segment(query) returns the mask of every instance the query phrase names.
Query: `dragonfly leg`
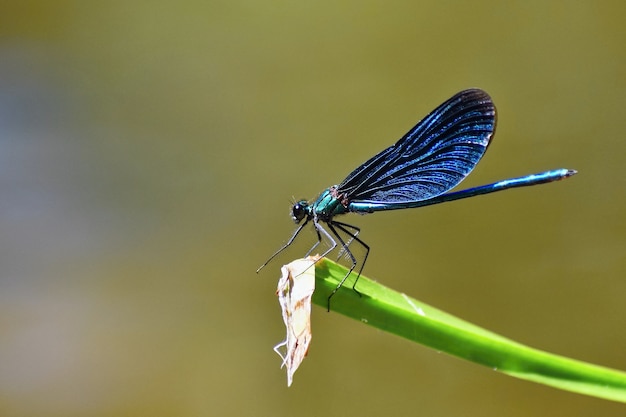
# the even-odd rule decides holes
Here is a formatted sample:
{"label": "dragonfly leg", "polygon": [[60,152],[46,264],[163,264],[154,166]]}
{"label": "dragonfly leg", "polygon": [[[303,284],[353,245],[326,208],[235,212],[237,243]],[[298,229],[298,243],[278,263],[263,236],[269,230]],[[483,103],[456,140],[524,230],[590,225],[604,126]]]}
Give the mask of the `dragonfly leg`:
{"label": "dragonfly leg", "polygon": [[[299,226],[288,241],[280,248],[264,263],[257,269],[257,273],[279,254],[288,247],[290,246],[301,231],[308,222],[308,218],[303,224]],[[318,235],[319,237],[319,232]]]}
{"label": "dragonfly leg", "polygon": [[[330,247],[320,255],[320,259],[325,257],[336,248],[337,244],[337,242],[323,227],[320,223],[316,222],[314,223],[315,225],[316,231],[320,237],[320,239],[317,243],[321,242],[321,238],[320,233],[330,242]],[[339,240],[343,243],[343,242],[340,238]]]}
{"label": "dragonfly leg", "polygon": [[319,260],[325,257],[332,251],[337,247],[337,243],[329,233],[323,228],[321,224],[314,220],[314,224],[317,235],[318,236],[318,240],[305,255],[307,258],[317,246],[321,243],[322,239],[322,235],[329,240],[330,244],[330,248],[325,251],[320,255],[318,260],[313,263],[308,267],[304,270],[299,273],[301,274],[307,271],[310,267],[315,265]]}
{"label": "dragonfly leg", "polygon": [[321,243],[322,239],[320,232],[316,226],[315,230],[317,234],[318,239],[317,241],[309,250],[305,255],[304,257],[306,258],[307,257],[314,251],[317,246]]}
{"label": "dragonfly leg", "polygon": [[[350,241],[354,240],[360,244],[366,251],[363,261],[359,269],[357,277],[353,286],[354,291],[360,294],[355,288],[363,269],[368,257],[370,251],[370,247],[362,240],[358,236],[360,229],[358,227],[344,223],[336,221],[332,223],[339,229],[351,236]],[[352,233],[348,230],[348,229],[352,229]]]}
{"label": "dragonfly leg", "polygon": [[[352,231],[343,230],[350,238],[346,240],[346,247],[349,247],[351,244],[359,234],[361,230],[361,229],[355,226],[336,221],[333,223],[337,223],[348,228],[352,229]],[[342,247],[337,256],[337,262],[345,253],[345,251],[343,247]]]}
{"label": "dragonfly leg", "polygon": [[[344,252],[350,257],[352,264],[349,270],[337,286],[331,293],[328,298],[328,311],[330,311],[330,301],[332,297],[342,286],[350,274],[355,268],[357,264],[356,258],[352,253],[345,242],[341,237],[337,231],[334,226],[336,225],[339,229],[346,233],[353,238],[355,237],[353,233],[351,233],[344,227],[342,223],[334,222],[329,222],[328,226],[331,231],[340,243]],[[362,295],[355,289],[353,284],[353,290],[360,296]]]}

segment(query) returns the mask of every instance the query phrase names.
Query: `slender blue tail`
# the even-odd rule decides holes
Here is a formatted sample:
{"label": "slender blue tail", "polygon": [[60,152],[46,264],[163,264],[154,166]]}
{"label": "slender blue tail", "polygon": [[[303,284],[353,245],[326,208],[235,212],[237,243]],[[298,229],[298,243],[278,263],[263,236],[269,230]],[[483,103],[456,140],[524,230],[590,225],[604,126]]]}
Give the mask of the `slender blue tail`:
{"label": "slender blue tail", "polygon": [[577,170],[563,169],[558,169],[500,181],[495,183],[450,193],[443,194],[427,200],[397,203],[371,202],[354,202],[350,203],[348,210],[352,212],[369,213],[380,211],[421,207],[451,201],[504,190],[512,188],[536,185],[561,180],[569,177],[577,173]]}
{"label": "slender blue tail", "polygon": [[558,169],[540,173],[509,179],[486,185],[441,195],[431,200],[433,204],[465,198],[504,190],[512,188],[536,185],[561,180],[569,177],[577,173],[577,170]]}

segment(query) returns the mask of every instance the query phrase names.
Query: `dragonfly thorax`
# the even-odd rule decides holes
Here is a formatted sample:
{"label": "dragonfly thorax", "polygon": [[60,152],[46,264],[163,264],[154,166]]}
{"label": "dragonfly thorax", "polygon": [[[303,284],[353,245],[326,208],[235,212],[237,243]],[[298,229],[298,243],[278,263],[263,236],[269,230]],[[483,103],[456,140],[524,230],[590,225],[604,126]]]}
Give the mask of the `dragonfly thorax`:
{"label": "dragonfly thorax", "polygon": [[347,209],[347,200],[344,196],[337,193],[337,186],[333,186],[324,191],[313,204],[311,208],[314,214],[315,218],[328,223],[334,216],[346,213]]}

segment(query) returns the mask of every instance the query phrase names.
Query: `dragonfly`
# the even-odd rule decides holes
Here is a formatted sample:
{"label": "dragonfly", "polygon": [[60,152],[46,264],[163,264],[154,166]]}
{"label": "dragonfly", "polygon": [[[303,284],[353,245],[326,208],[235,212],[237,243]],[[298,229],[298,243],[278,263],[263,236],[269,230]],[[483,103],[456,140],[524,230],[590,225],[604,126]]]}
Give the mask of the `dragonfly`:
{"label": "dragonfly", "polygon": [[418,123],[393,145],[385,149],[365,162],[353,171],[340,183],[327,188],[313,202],[303,199],[295,202],[291,208],[291,217],[298,226],[288,241],[281,247],[258,269],[257,273],[279,254],[291,245],[307,224],[312,223],[318,239],[305,256],[311,254],[324,239],[330,244],[320,258],[326,256],[339,246],[340,254],[345,254],[351,263],[350,269],[327,299],[330,311],[330,299],[343,285],[347,278],[355,269],[358,263],[349,246],[355,242],[364,247],[365,253],[352,288],[359,295],[356,285],[369,255],[370,247],[359,236],[361,228],[336,220],[339,216],[350,213],[366,214],[384,211],[422,207],[500,191],[513,188],[537,185],[565,179],[578,172],[571,169],[557,169],[505,180],[459,191],[449,192],[468,176],[486,152],[494,135],[496,126],[496,108],[490,96],[482,89],[467,89],[458,93],[443,103]]}

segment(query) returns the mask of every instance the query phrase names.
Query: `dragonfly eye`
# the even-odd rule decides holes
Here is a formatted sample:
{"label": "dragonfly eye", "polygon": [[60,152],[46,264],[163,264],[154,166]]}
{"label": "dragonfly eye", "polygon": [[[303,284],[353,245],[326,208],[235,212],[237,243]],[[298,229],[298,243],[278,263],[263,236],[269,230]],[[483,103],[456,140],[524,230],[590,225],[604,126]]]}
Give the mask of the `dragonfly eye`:
{"label": "dragonfly eye", "polygon": [[295,203],[292,208],[292,219],[293,219],[295,223],[299,223],[306,217],[307,213],[308,203],[305,201],[300,201],[296,203]]}

